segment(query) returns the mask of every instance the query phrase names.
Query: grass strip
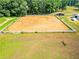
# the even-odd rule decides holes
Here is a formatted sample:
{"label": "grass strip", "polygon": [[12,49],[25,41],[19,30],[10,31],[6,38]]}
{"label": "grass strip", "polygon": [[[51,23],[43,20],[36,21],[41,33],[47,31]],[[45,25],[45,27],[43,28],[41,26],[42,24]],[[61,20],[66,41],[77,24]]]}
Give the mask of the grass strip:
{"label": "grass strip", "polygon": [[6,21],[5,17],[1,17],[0,20],[0,24],[1,24]]}
{"label": "grass strip", "polygon": [[60,17],[63,21],[67,23],[78,31],[79,31],[79,24],[74,24],[77,22],[72,21],[74,22],[69,21],[71,20],[69,19],[65,16],[60,16]]}
{"label": "grass strip", "polygon": [[13,22],[14,22],[18,19],[16,18],[12,18],[14,19],[10,20],[4,24],[0,27],[0,31],[1,31],[7,26]]}

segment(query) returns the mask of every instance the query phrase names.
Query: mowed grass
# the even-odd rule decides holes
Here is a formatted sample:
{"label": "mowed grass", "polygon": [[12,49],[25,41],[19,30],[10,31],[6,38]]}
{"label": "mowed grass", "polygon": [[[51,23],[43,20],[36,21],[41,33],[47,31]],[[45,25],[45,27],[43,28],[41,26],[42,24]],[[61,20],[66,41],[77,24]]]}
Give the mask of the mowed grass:
{"label": "mowed grass", "polygon": [[[0,51],[0,59],[6,59],[10,58],[13,53],[13,52],[17,51],[14,49],[16,49],[19,43],[20,42],[15,41],[12,41],[8,39],[9,40],[6,39],[2,39],[4,40],[0,40],[0,48],[1,46]],[[7,38],[7,37],[6,36],[6,38]],[[20,44],[21,44],[22,43],[20,43]],[[8,54],[7,55],[7,53],[8,53]]]}
{"label": "mowed grass", "polygon": [[78,8],[72,7],[74,6],[70,7],[68,6],[66,10],[62,12],[66,13],[65,14],[65,16],[61,16],[59,17],[61,21],[62,20],[67,23],[79,32],[79,21],[72,21],[71,18],[72,17],[74,13],[79,13],[78,9],[76,12],[76,9]]}
{"label": "mowed grass", "polygon": [[75,21],[77,22],[70,20],[72,19],[68,18],[68,16],[60,16],[59,18],[70,25],[71,26],[78,31],[79,31],[79,21]]}
{"label": "mowed grass", "polygon": [[[35,33],[37,34],[33,33],[28,33],[26,34],[1,34],[0,37],[0,48],[1,46],[0,51],[0,59],[79,59],[79,34],[77,33]],[[66,43],[66,46],[65,46],[60,42],[63,41]]]}
{"label": "mowed grass", "polygon": [[4,29],[12,23],[13,23],[17,20],[16,16],[15,18],[6,18],[11,20],[9,20],[9,21],[0,26],[0,30],[3,30]]}
{"label": "mowed grass", "polygon": [[7,20],[5,17],[0,17],[0,24],[1,24]]}
{"label": "mowed grass", "polygon": [[[61,18],[67,23],[73,27],[73,28],[77,30],[77,32],[73,33],[29,33],[17,34],[19,33],[11,34],[10,33],[4,34],[0,34],[0,48],[1,46],[0,51],[0,59],[79,59],[79,22],[75,22],[71,21],[68,17],[67,19],[68,16],[69,15],[60,17]],[[66,45],[65,47],[61,42],[62,41],[63,41],[64,41]],[[69,10],[71,9],[72,11],[72,7],[71,6]],[[68,13],[68,10],[65,10],[65,12],[67,11]]]}

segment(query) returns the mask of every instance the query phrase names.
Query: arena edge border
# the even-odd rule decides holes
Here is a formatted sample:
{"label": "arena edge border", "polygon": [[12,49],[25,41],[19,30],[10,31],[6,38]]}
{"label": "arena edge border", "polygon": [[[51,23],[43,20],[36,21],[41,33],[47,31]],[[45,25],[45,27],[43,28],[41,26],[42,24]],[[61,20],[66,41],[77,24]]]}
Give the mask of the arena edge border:
{"label": "arena edge border", "polygon": [[63,23],[69,28],[72,29],[67,32],[77,32],[74,28],[65,22],[61,19],[59,18],[60,16],[53,15],[56,17]]}
{"label": "arena edge border", "polygon": [[[18,20],[14,21],[13,21],[4,28],[1,30],[0,29],[0,33],[5,33],[4,30],[15,22]],[[14,19],[15,19],[15,18],[14,17]],[[18,18],[17,17],[17,19],[18,19]]]}
{"label": "arena edge border", "polygon": [[[52,15],[59,19],[61,22],[64,23],[67,27],[70,28],[71,30],[53,30],[53,31],[41,32],[41,31],[37,32],[36,31],[35,32],[18,31],[18,32],[14,32],[14,31],[3,31],[4,30],[9,26],[14,23],[14,22],[11,22],[8,26],[5,27],[2,31],[0,31],[0,33],[12,33],[15,34],[16,33],[20,34],[20,33],[73,33],[73,32],[76,32],[76,30],[74,28],[72,28],[72,26],[71,26],[62,20],[58,16],[55,15]],[[32,16],[36,16],[36,15],[32,15]],[[44,15],[41,15],[41,16],[44,16]],[[19,20],[16,20],[15,22]],[[45,15],[46,17],[47,15]],[[20,17],[18,18],[19,19]],[[29,15],[28,15],[29,16]],[[31,16],[31,15],[30,16]],[[37,16],[38,16],[38,15]]]}

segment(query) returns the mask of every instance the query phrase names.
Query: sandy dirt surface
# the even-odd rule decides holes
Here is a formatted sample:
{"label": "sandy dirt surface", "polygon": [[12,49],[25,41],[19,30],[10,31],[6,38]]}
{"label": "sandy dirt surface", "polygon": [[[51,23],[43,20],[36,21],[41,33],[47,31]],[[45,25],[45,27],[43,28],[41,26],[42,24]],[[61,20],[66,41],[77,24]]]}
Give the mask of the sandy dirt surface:
{"label": "sandy dirt surface", "polygon": [[68,30],[68,27],[66,26],[59,20],[54,16],[50,16],[46,15],[48,16],[28,16],[22,17],[16,22],[6,29],[8,29],[8,31],[15,32],[22,32],[20,31],[27,32],[48,32],[57,31]]}

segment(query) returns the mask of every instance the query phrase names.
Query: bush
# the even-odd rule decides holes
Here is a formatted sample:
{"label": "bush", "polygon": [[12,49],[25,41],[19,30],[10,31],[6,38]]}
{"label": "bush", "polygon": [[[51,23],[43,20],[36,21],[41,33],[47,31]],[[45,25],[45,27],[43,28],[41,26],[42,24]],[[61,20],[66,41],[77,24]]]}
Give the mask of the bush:
{"label": "bush", "polygon": [[1,12],[0,15],[0,17],[3,17],[4,16]]}

